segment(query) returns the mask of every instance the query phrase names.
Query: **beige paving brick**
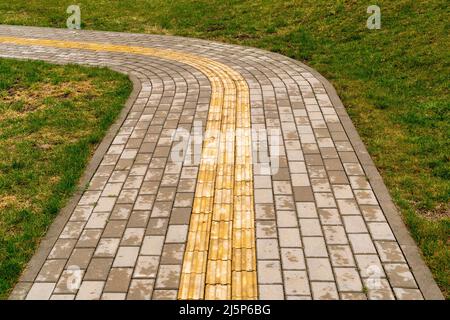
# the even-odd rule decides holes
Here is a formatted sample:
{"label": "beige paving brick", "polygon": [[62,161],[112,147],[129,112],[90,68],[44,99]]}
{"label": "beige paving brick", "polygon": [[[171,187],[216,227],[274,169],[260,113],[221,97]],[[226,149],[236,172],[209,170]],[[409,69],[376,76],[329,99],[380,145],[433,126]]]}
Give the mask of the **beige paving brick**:
{"label": "beige paving brick", "polygon": [[297,210],[297,214],[299,218],[316,218],[317,216],[317,210],[314,202],[297,202],[296,205]]}
{"label": "beige paving brick", "polygon": [[304,256],[303,251],[302,249],[292,248],[281,248],[281,257],[282,265],[284,270],[305,270],[305,260]]}
{"label": "beige paving brick", "polygon": [[329,245],[328,248],[332,265],[335,267],[351,267],[355,266],[354,257],[353,259],[353,254],[349,245]]}
{"label": "beige paving brick", "polygon": [[379,203],[378,202],[374,194],[371,190],[355,190],[355,196],[357,200],[357,202],[361,205],[376,205]]}
{"label": "beige paving brick", "polygon": [[335,196],[336,199],[353,199],[353,193],[351,187],[348,185],[333,185],[333,192]]}
{"label": "beige paving brick", "polygon": [[305,271],[284,271],[285,287],[285,291],[286,295],[309,295],[310,293],[309,282]]}
{"label": "beige paving brick", "polygon": [[166,237],[166,242],[169,243],[185,243],[187,238],[188,226],[186,225],[169,225]]}
{"label": "beige paving brick", "polygon": [[101,300],[115,300],[113,301],[121,300],[125,300],[126,296],[126,293],[117,293],[105,292],[107,293],[103,293],[101,297]]}
{"label": "beige paving brick", "polygon": [[134,247],[120,246],[118,249],[117,254],[115,258],[113,263],[113,267],[134,267],[139,251],[140,247]]}
{"label": "beige paving brick", "polygon": [[94,254],[97,257],[114,257],[117,251],[120,241],[120,239],[116,238],[101,238],[99,242]]}
{"label": "beige paving brick", "polygon": [[277,239],[257,239],[257,258],[260,259],[279,259],[279,250],[278,243]]}
{"label": "beige paving brick", "polygon": [[278,284],[267,284],[263,285],[259,285],[259,299],[262,300],[284,300],[284,297],[283,286]]}
{"label": "beige paving brick", "polygon": [[374,278],[364,279],[364,283],[366,290],[367,288],[367,295],[369,300],[394,300],[395,298],[391,288],[388,281],[385,279]]}
{"label": "beige paving brick", "polygon": [[378,251],[379,256],[382,262],[405,262],[405,260],[402,252],[399,246],[396,242],[392,241],[375,241],[375,244]]}
{"label": "beige paving brick", "polygon": [[334,278],[330,262],[328,258],[307,258],[306,260],[308,268],[309,277],[311,281],[319,280],[320,281],[334,281]]}
{"label": "beige paving brick", "polygon": [[279,260],[258,260],[258,271],[257,275],[259,284],[271,284],[282,283],[281,265]]}
{"label": "beige paving brick", "polygon": [[69,258],[70,255],[75,245],[76,241],[77,240],[71,239],[58,239],[52,249],[48,257],[50,259],[60,259]]}
{"label": "beige paving brick", "polygon": [[318,300],[338,300],[339,298],[337,291],[336,286],[334,282],[316,282],[312,281],[311,284],[313,299]]}
{"label": "beige paving brick", "polygon": [[27,295],[26,300],[48,300],[50,297],[52,293],[55,286],[55,283],[34,283],[31,288]]}
{"label": "beige paving brick", "polygon": [[280,247],[282,247],[301,248],[302,244],[299,229],[297,228],[280,228],[278,229],[279,243]]}
{"label": "beige paving brick", "polygon": [[73,300],[75,299],[75,295],[73,294],[52,294],[52,297],[51,295],[50,300]]}
{"label": "beige paving brick", "polygon": [[98,243],[103,230],[99,229],[85,229],[82,233],[76,245],[76,247],[81,248],[94,248],[96,247]]}
{"label": "beige paving brick", "polygon": [[314,193],[317,205],[320,208],[332,208],[336,207],[336,204],[333,196],[332,193]]}
{"label": "beige paving brick", "polygon": [[356,268],[334,268],[334,271],[336,279],[337,287],[340,292],[344,292],[348,291],[355,292],[361,291],[362,293],[363,287],[359,275]]}
{"label": "beige paving brick", "polygon": [[281,211],[277,211],[277,226],[280,227],[298,227],[297,216],[295,211],[291,210],[287,210]]}
{"label": "beige paving brick", "polygon": [[338,207],[340,211],[341,215],[360,215],[361,213],[356,202],[356,201],[348,199],[340,199],[342,200],[337,200]]}
{"label": "beige paving brick", "polygon": [[376,206],[361,206],[361,210],[365,220],[368,222],[381,222],[386,221],[386,220],[382,211],[380,207]]}
{"label": "beige paving brick", "polygon": [[321,221],[322,225],[338,225],[342,224],[341,222],[341,218],[337,209],[320,209],[318,213]]}
{"label": "beige paving brick", "polygon": [[411,289],[399,288],[395,288],[393,289],[396,297],[400,300],[423,300],[423,297],[419,289]]}
{"label": "beige paving brick", "polygon": [[36,282],[50,282],[55,283],[58,279],[63,270],[64,267],[66,263],[66,262],[65,258],[64,260],[46,260],[39,273],[37,277],[36,278]]}
{"label": "beige paving brick", "polygon": [[368,227],[371,235],[374,240],[395,240],[395,238],[388,223],[384,222],[371,222],[373,223],[368,223]]}
{"label": "beige paving brick", "polygon": [[361,292],[343,292],[339,294],[342,300],[367,300],[367,295]]}
{"label": "beige paving brick", "polygon": [[272,189],[255,189],[254,191],[254,195],[255,203],[258,204],[265,204],[272,203],[274,202],[273,198]]}
{"label": "beige paving brick", "polygon": [[370,234],[349,234],[348,236],[351,245],[355,254],[372,254],[376,253],[375,247],[369,235]]}
{"label": "beige paving brick", "polygon": [[390,283],[393,287],[408,288],[417,288],[416,281],[415,283],[414,277],[410,271],[407,264],[395,263],[384,264],[385,270]]}
{"label": "beige paving brick", "polygon": [[104,281],[83,281],[78,292],[76,296],[76,300],[99,300],[104,286]]}
{"label": "beige paving brick", "polygon": [[302,235],[305,236],[322,236],[322,231],[319,219],[299,219],[299,223],[301,230]]}
{"label": "beige paving brick", "polygon": [[63,271],[56,285],[54,292],[56,294],[75,294],[78,290],[80,288],[81,284],[85,271],[75,267],[69,267],[68,269]]}
{"label": "beige paving brick", "polygon": [[334,226],[324,226],[323,228],[327,244],[331,245],[336,244],[347,244],[348,242],[346,234],[344,228],[341,226],[336,226],[332,225]]}
{"label": "beige paving brick", "polygon": [[122,246],[137,246],[141,244],[144,236],[145,230],[144,228],[127,228],[124,233],[121,243]]}
{"label": "beige paving brick", "polygon": [[155,288],[162,289],[178,289],[179,284],[179,280],[181,272],[181,265],[161,265],[157,276]]}
{"label": "beige paving brick", "polygon": [[152,299],[155,300],[176,300],[177,298],[177,290],[164,290],[158,289],[160,290],[154,290],[153,292]]}
{"label": "beige paving brick", "polygon": [[153,292],[154,280],[155,279],[133,279],[131,282],[127,297],[127,300],[150,300]]}
{"label": "beige paving brick", "polygon": [[266,220],[266,219],[270,220],[275,219],[275,210],[273,204],[255,204],[255,215],[256,219],[261,220]]}
{"label": "beige paving brick", "polygon": [[277,236],[277,226],[275,222],[276,221],[266,220],[256,221],[256,234],[257,238],[276,238]]}
{"label": "beige paving brick", "polygon": [[303,241],[305,256],[308,257],[328,257],[327,249],[326,248],[324,238],[320,237],[305,237],[302,239]]}
{"label": "beige paving brick", "polygon": [[161,255],[162,250],[163,248],[164,240],[164,236],[146,236],[145,235],[144,240],[142,245],[140,254],[145,255]]}
{"label": "beige paving brick", "polygon": [[159,264],[159,260],[160,260],[158,256],[140,256],[137,261],[133,277],[136,278],[155,278],[157,273]]}
{"label": "beige paving brick", "polygon": [[361,216],[343,216],[342,219],[347,233],[367,233],[368,231],[363,219]]}
{"label": "beige paving brick", "polygon": [[101,229],[105,228],[110,212],[98,212],[94,211],[87,222],[85,228],[90,229]]}

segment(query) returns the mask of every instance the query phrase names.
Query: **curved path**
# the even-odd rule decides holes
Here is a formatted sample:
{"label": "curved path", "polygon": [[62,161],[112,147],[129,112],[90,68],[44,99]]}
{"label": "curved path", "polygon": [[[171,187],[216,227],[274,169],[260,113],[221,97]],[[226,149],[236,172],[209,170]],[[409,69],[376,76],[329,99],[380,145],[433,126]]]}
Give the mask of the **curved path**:
{"label": "curved path", "polygon": [[75,63],[106,66],[129,75],[134,83],[134,91],[120,117],[97,150],[80,184],[89,186],[76,194],[54,223],[12,293],[10,299],[396,299],[438,299],[442,297],[393,205],[385,187],[332,86],[315,71],[294,60],[261,50],[186,38],[149,35],[23,27],[0,26],[0,57],[38,59],[58,63]]}

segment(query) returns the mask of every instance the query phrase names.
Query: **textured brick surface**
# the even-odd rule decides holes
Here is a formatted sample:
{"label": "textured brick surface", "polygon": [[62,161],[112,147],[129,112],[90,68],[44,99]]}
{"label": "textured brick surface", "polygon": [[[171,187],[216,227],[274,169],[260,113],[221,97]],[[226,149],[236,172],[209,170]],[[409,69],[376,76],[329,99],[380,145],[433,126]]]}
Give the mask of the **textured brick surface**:
{"label": "textured brick surface", "polygon": [[[90,180],[89,187],[83,193],[33,277],[19,283],[10,298],[45,299],[177,299],[183,268],[196,268],[189,261],[206,261],[217,270],[212,276],[206,267],[203,278],[192,276],[187,286],[203,288],[213,297],[239,296],[228,283],[250,281],[259,290],[246,296],[266,299],[423,299],[422,293],[388,222],[374,190],[366,176],[366,167],[360,163],[350,136],[343,126],[341,111],[320,79],[299,63],[281,56],[259,50],[190,39],[102,32],[56,30],[0,26],[0,56],[39,59],[60,63],[70,62],[111,67],[137,78],[142,86],[128,113],[115,134]],[[222,98],[229,109],[237,98],[249,104],[247,126],[244,112],[224,123],[251,128],[247,150],[243,138],[234,140],[239,160],[241,150],[245,149],[252,162],[248,167],[224,160],[222,170],[229,164],[235,169],[232,174],[217,175],[222,187],[215,190],[216,207],[208,233],[215,234],[215,224],[219,241],[212,241],[211,251],[190,260],[188,252],[193,252],[189,238],[201,224],[192,219],[201,191],[198,182],[206,181],[200,162],[202,151],[191,144],[181,159],[174,161],[171,156],[182,136],[194,131],[194,124],[202,124],[201,133],[214,118],[216,86],[210,73],[219,64],[234,73],[229,87],[230,97]],[[131,49],[127,52],[82,48],[14,42],[4,37],[81,41]],[[153,48],[174,50],[179,60],[141,54],[137,48]],[[214,62],[205,67],[186,60],[183,54]],[[228,204],[237,203],[246,195],[250,204],[228,211]],[[233,245],[233,263],[227,263],[225,249]],[[232,155],[231,150],[214,147],[216,154]],[[228,220],[235,229],[220,231]],[[249,185],[227,182],[228,177],[233,181],[252,181]],[[230,76],[218,73],[222,82]],[[223,118],[228,119],[228,109],[224,108]],[[248,96],[235,93],[247,90]],[[234,212],[234,218],[227,217],[228,212]],[[229,238],[235,239],[230,243],[223,242]],[[222,258],[213,258],[220,252]]]}

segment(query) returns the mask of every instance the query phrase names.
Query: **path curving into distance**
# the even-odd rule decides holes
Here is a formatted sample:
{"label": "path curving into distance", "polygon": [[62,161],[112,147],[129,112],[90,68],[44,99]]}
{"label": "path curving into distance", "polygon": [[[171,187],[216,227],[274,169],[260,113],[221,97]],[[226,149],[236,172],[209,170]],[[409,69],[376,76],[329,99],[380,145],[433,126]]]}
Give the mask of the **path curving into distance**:
{"label": "path curving into distance", "polygon": [[385,187],[332,86],[315,71],[292,59],[257,49],[178,37],[11,26],[0,26],[0,57],[43,60],[56,63],[75,63],[108,67],[129,75],[134,83],[134,91],[117,122],[97,150],[81,182],[90,184],[85,191],[77,193],[56,220],[10,296],[11,299],[421,299],[438,299],[442,296],[394,207]]}

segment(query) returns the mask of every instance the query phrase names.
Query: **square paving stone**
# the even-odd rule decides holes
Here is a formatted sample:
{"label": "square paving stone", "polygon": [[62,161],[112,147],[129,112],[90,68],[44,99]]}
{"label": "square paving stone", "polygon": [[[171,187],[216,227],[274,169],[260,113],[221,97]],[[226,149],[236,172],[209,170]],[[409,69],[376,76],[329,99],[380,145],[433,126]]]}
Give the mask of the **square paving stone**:
{"label": "square paving stone", "polygon": [[269,284],[282,283],[281,265],[279,260],[258,260],[258,270],[257,274],[258,278],[258,284]]}

